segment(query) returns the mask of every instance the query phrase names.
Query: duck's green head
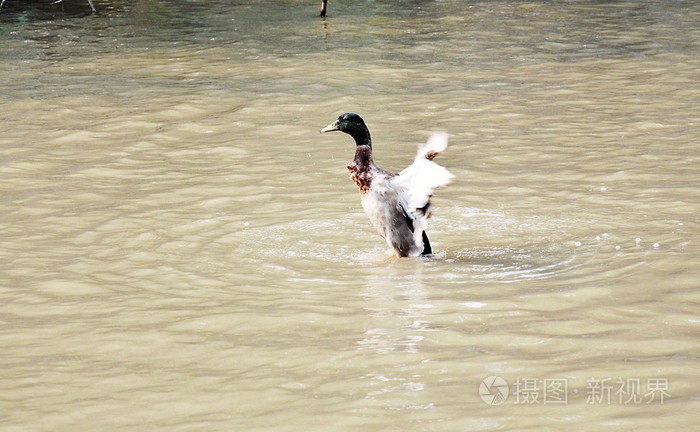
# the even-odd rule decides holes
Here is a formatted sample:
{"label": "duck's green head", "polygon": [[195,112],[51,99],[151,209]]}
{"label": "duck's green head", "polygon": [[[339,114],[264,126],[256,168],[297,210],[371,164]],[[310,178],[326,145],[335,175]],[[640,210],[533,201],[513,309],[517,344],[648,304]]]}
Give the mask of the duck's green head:
{"label": "duck's green head", "polygon": [[339,131],[349,134],[355,139],[357,145],[366,145],[371,146],[370,133],[364,121],[358,114],[352,113],[344,113],[338,117],[338,119],[320,131],[322,133],[326,132]]}

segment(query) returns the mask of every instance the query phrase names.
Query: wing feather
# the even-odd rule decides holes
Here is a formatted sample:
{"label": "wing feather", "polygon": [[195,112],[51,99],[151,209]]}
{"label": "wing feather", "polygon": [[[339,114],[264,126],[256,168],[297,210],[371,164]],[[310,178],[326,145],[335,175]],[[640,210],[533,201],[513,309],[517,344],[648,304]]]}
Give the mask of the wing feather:
{"label": "wing feather", "polygon": [[425,144],[421,145],[412,164],[402,171],[392,180],[396,185],[402,187],[402,204],[408,213],[414,213],[427,206],[435,188],[449,184],[454,177],[447,169],[432,161],[435,156],[446,149],[449,136],[443,132],[434,132]]}
{"label": "wing feather", "polygon": [[447,169],[432,161],[435,156],[446,149],[449,136],[443,132],[434,132],[429,138],[427,143],[419,146],[414,162],[392,179],[392,183],[399,191],[399,203],[408,217],[413,220],[412,227],[415,247],[411,251],[411,256],[420,254],[424,249],[424,245],[426,237],[424,232],[427,227],[427,222],[430,215],[430,199],[435,189],[449,184],[454,177]]}

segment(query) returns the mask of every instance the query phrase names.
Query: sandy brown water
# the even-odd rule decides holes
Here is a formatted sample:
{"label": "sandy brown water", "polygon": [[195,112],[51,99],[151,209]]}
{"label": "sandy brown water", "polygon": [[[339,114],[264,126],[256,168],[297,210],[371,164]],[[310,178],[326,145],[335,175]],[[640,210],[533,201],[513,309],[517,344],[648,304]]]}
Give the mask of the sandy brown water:
{"label": "sandy brown water", "polygon": [[[0,103],[0,431],[240,431],[461,431],[484,430],[533,431],[695,431],[699,423],[700,159],[700,4],[691,1],[607,2],[330,1],[328,19],[316,17],[317,3],[247,1],[95,3],[100,14],[90,15],[78,5],[40,11],[4,5],[0,18]],[[438,161],[458,177],[434,196],[434,215],[429,232],[435,255],[425,259],[392,259],[365,217],[345,166],[354,153],[352,139],[341,134],[319,136],[318,130],[347,110],[361,113],[373,134],[377,164],[396,171],[404,168],[431,130],[448,131],[451,145]],[[505,401],[493,398],[508,388]]]}

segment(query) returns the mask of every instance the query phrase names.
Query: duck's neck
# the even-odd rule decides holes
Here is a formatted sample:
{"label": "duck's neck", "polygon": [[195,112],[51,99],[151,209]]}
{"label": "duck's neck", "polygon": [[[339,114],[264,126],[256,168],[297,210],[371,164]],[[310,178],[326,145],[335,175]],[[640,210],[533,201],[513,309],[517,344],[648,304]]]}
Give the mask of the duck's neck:
{"label": "duck's neck", "polygon": [[354,161],[356,165],[363,167],[369,166],[372,161],[372,146],[371,137],[369,131],[365,129],[353,135],[353,137],[356,143],[356,150],[355,157]]}
{"label": "duck's neck", "polygon": [[353,139],[355,140],[357,146],[361,146],[363,145],[367,146],[371,148],[372,146],[371,137],[369,132],[366,128],[362,128],[362,129],[352,134]]}
{"label": "duck's neck", "polygon": [[367,134],[360,137],[354,136],[357,145],[354,160],[347,167],[351,174],[351,178],[358,187],[361,194],[366,194],[370,189],[372,181],[372,168],[373,164],[372,159],[372,150],[371,141],[368,131]]}
{"label": "duck's neck", "polygon": [[357,145],[354,160],[354,165],[361,170],[368,170],[372,162],[372,152],[371,145]]}

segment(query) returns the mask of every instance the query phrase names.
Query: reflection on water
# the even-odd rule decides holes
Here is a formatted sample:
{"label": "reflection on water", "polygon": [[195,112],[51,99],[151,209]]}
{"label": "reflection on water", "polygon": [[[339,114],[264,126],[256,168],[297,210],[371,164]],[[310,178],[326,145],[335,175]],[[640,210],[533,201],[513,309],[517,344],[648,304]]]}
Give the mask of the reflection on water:
{"label": "reflection on water", "polygon": [[[436,1],[331,3],[328,19],[318,19],[316,2],[95,2],[96,16],[68,3],[63,11],[8,3],[0,14],[2,93],[0,282],[1,411],[5,430],[49,429],[298,430],[321,425],[332,429],[421,430],[569,430],[573,427],[651,430],[647,417],[663,418],[664,430],[692,430],[697,392],[698,162],[700,9],[694,2],[484,2]],[[435,256],[416,259],[393,259],[367,221],[345,167],[354,151],[346,136],[320,139],[318,129],[344,111],[361,112],[373,133],[377,163],[397,171],[409,164],[416,147],[433,129],[450,131],[450,148],[439,157],[458,179],[433,197],[435,209],[430,234]],[[479,396],[479,383],[495,374],[514,386],[519,378],[567,380],[567,404],[518,404],[512,393],[502,406],[487,406]],[[643,391],[660,378],[668,383],[666,402],[619,404],[614,392],[610,403],[586,403],[591,379],[638,380]]]}

